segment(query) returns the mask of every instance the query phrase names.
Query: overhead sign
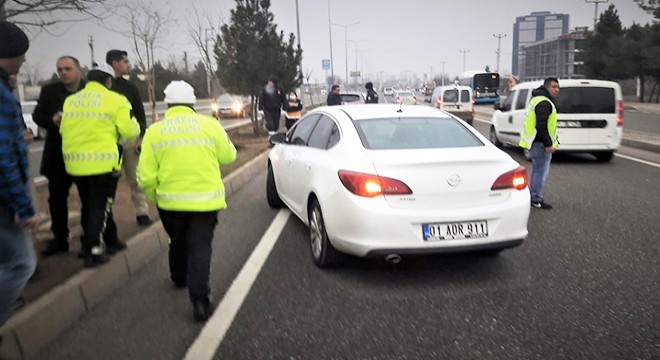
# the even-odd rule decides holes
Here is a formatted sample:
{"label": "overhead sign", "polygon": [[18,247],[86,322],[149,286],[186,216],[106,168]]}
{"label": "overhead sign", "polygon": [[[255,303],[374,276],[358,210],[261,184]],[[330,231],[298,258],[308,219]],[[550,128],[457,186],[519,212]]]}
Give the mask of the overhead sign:
{"label": "overhead sign", "polygon": [[350,73],[350,77],[360,77],[361,75],[360,71],[351,71]]}
{"label": "overhead sign", "polygon": [[322,59],[322,69],[325,70],[329,70],[330,68],[330,60],[328,59]]}

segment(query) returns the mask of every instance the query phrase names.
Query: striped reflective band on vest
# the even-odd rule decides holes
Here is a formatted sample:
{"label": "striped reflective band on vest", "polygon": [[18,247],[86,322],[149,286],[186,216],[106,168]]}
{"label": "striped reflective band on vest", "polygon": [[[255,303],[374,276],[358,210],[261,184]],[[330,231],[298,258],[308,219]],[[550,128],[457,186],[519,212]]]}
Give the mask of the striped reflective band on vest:
{"label": "striped reflective band on vest", "polygon": [[186,138],[182,139],[178,139],[166,140],[152,144],[153,151],[158,151],[165,148],[179,147],[188,146],[215,146],[215,142],[214,139],[205,138],[189,139]]}
{"label": "striped reflective band on vest", "polygon": [[84,111],[68,111],[63,113],[62,117],[69,119],[97,120],[110,121],[114,120],[112,114],[107,114],[102,112]]}
{"label": "striped reflective band on vest", "polygon": [[68,162],[83,161],[102,160],[100,161],[108,160],[112,160],[119,161],[119,154],[115,152],[88,152],[84,153],[63,153],[64,160]]}
{"label": "striped reflective band on vest", "polygon": [[164,201],[190,202],[205,201],[210,201],[224,198],[225,194],[225,190],[217,190],[219,191],[209,192],[185,193],[161,193],[157,195],[157,199],[159,202]]}

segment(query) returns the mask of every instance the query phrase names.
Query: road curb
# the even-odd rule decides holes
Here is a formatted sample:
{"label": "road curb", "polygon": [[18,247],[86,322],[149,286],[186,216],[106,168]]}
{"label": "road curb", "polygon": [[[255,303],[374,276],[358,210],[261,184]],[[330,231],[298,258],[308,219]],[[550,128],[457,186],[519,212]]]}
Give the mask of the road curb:
{"label": "road curb", "polygon": [[[1,341],[0,346],[0,359],[28,359],[33,357],[92,309],[116,289],[130,280],[138,271],[166,249],[169,241],[160,221],[156,221],[154,224],[127,240],[127,250],[114,256],[109,263],[94,269],[84,269],[48,292],[13,315],[0,330]],[[224,178],[227,198],[239,190],[258,173],[266,168],[267,150]]]}
{"label": "road curb", "polygon": [[660,153],[660,144],[657,144],[649,142],[641,141],[633,139],[629,139],[623,138],[621,143],[622,145],[631,147],[644,150]]}

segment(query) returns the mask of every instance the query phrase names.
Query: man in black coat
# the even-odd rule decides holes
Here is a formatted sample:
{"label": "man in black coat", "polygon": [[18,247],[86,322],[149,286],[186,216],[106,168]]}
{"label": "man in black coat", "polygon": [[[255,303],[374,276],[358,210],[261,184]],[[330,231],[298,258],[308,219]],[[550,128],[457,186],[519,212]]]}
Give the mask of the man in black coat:
{"label": "man in black coat", "polygon": [[368,82],[364,85],[367,90],[367,94],[365,103],[369,104],[370,103],[379,103],[379,100],[378,95],[373,89],[373,84],[372,82]]}
{"label": "man in black coat", "polygon": [[279,122],[282,108],[287,109],[287,104],[286,95],[283,90],[277,84],[277,79],[271,75],[259,96],[258,109],[264,112],[264,114],[266,125],[269,135],[273,135],[276,134],[279,128]]}
{"label": "man in black coat", "polygon": [[109,50],[106,55],[106,63],[112,67],[115,73],[112,90],[125,96],[131,104],[132,108],[132,114],[136,119],[140,127],[140,135],[136,140],[122,141],[123,151],[122,155],[123,159],[122,165],[126,179],[131,189],[131,197],[135,210],[137,223],[142,226],[149,226],[152,222],[148,215],[148,201],[143,191],[138,187],[137,182],[136,170],[138,162],[142,139],[145,133],[147,127],[144,107],[138,90],[136,86],[122,77],[128,75],[131,67],[126,51],[120,50]]}
{"label": "man in black coat", "polygon": [[42,155],[40,173],[48,178],[49,204],[49,209],[51,220],[51,230],[55,238],[47,243],[42,252],[46,257],[60,252],[68,252],[69,248],[68,239],[69,235],[68,220],[68,195],[74,179],[66,172],[62,152],[62,140],[59,129],[64,101],[68,96],[81,90],[85,84],[82,78],[82,70],[78,60],[71,56],[61,56],[56,63],[57,74],[60,80],[44,86],[41,90],[37,104],[33,112],[33,120],[40,126],[46,129],[47,134]]}
{"label": "man in black coat", "polygon": [[340,86],[335,84],[336,85],[332,85],[331,90],[327,97],[327,105],[329,106],[338,105],[342,105],[342,100],[340,95]]}

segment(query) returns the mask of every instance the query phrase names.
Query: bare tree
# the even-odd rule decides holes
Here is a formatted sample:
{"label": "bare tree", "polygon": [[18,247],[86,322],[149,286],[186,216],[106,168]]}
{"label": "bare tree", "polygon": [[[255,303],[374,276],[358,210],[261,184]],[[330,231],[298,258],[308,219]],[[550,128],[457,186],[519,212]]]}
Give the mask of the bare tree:
{"label": "bare tree", "polygon": [[0,20],[10,20],[16,24],[44,29],[58,23],[82,21],[94,18],[100,19],[105,17],[111,13],[111,3],[115,0],[0,0]]}
{"label": "bare tree", "polygon": [[[305,72],[305,79],[308,86],[309,88],[310,86],[309,80],[313,73],[313,69],[310,69]],[[310,99],[310,103],[313,107],[314,103],[311,88],[310,87],[309,95]],[[302,94],[300,94],[300,95],[302,99]]]}
{"label": "bare tree", "polygon": [[155,110],[156,105],[155,86],[156,80],[154,70],[155,59],[154,50],[156,45],[167,33],[167,24],[173,21],[170,16],[170,13],[163,13],[159,12],[158,7],[149,2],[145,2],[133,1],[125,4],[120,16],[127,25],[127,29],[123,32],[132,42],[135,53],[137,67],[144,74],[147,85],[148,99],[152,108],[152,121],[156,121],[157,113]]}
{"label": "bare tree", "polygon": [[216,72],[217,68],[216,61],[213,57],[213,50],[217,41],[222,21],[218,19],[214,20],[212,16],[198,9],[194,2],[191,2],[192,12],[188,25],[188,36],[196,45],[207,73],[207,92],[213,98],[217,97],[219,92],[218,85],[218,81]]}

